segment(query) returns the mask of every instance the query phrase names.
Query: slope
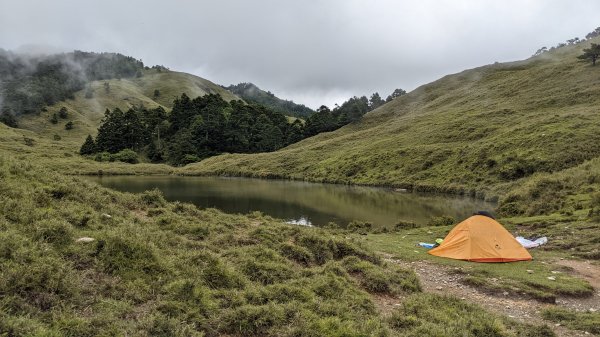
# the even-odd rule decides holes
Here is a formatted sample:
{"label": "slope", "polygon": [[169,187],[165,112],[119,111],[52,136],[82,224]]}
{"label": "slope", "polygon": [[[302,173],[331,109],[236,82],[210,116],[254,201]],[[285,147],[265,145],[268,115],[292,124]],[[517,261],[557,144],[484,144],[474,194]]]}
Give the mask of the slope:
{"label": "slope", "polygon": [[[238,97],[217,85],[205,79],[186,73],[151,69],[144,71],[143,76],[138,78],[117,79],[94,81],[89,84],[90,91],[85,89],[75,93],[73,100],[67,100],[50,106],[39,114],[22,115],[19,120],[19,127],[36,133],[39,137],[52,140],[56,135],[60,137],[60,142],[72,150],[78,150],[87,134],[95,135],[105,110],[117,108],[126,110],[133,106],[143,106],[153,108],[160,106],[170,108],[174,99],[184,93],[191,97],[201,96],[210,93],[218,93],[227,101],[240,99]],[[68,111],[68,117],[55,124],[51,124],[52,115],[58,112],[62,107],[66,107]],[[68,120],[74,123],[73,130],[65,130],[65,124]],[[87,90],[92,92],[91,96],[85,94]],[[154,95],[155,90],[158,90],[159,96]]]}
{"label": "slope", "polygon": [[574,167],[600,155],[600,118],[597,107],[600,102],[600,68],[578,61],[576,56],[594,39],[574,46],[563,47],[523,61],[508,63],[497,63],[449,75],[415,90],[369,113],[360,121],[333,132],[318,135],[273,153],[246,155],[225,155],[208,159],[185,169],[186,174],[229,174],[266,177],[279,177],[343,183],[388,185],[424,190],[450,192],[492,197],[506,194],[505,186],[519,187],[513,183],[543,173],[550,174]]}
{"label": "slope", "polygon": [[282,113],[286,115],[301,118],[305,118],[311,115],[315,111],[303,105],[295,103],[289,100],[284,100],[277,97],[269,91],[264,91],[252,83],[238,83],[240,84],[227,86],[226,89],[242,98],[247,102],[261,104],[269,107],[274,110]]}

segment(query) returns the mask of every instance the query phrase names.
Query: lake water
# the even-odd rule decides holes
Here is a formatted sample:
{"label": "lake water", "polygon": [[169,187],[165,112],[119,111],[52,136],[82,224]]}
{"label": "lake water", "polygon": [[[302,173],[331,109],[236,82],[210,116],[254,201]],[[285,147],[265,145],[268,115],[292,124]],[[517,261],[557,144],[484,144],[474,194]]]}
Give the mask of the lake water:
{"label": "lake water", "polygon": [[391,226],[401,220],[425,223],[433,216],[450,215],[459,220],[467,217],[477,210],[492,210],[494,205],[483,201],[466,198],[398,192],[391,189],[314,183],[293,181],[214,177],[144,176],[105,176],[89,178],[104,186],[122,191],[136,193],[156,188],[162,191],[167,200],[189,202],[201,208],[213,207],[228,213],[246,213],[257,211],[280,219],[321,226],[333,221],[343,226],[353,220],[367,221],[377,225]]}

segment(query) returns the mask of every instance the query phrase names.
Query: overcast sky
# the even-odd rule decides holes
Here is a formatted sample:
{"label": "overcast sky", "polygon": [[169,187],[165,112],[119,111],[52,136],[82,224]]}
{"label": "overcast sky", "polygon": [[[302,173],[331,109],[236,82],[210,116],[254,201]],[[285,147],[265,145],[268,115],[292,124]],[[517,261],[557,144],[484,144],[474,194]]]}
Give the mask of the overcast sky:
{"label": "overcast sky", "polygon": [[419,0],[413,1],[353,0],[235,0],[188,1],[180,0],[105,0],[99,1],[77,0],[0,0],[0,48],[14,50],[33,45],[61,50],[108,51],[119,52],[142,60],[148,65],[160,64],[175,70],[189,72],[223,85],[249,81],[277,95],[315,108],[322,104],[332,106],[354,95],[368,95],[376,91],[385,97],[396,88],[410,90],[447,74],[486,64],[527,58],[541,46],[551,46],[570,38],[581,37],[600,25],[600,0]]}

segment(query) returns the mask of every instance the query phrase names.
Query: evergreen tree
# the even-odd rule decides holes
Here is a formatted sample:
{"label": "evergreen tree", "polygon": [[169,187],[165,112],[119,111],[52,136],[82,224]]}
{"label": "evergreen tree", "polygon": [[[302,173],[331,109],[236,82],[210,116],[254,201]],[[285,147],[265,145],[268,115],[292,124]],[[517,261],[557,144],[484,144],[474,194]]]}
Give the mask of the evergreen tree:
{"label": "evergreen tree", "polygon": [[399,89],[395,89],[386,99],[386,102],[389,102],[395,98],[399,97],[406,94],[407,93],[405,90],[398,88]]}
{"label": "evergreen tree", "polygon": [[65,125],[65,129],[68,130],[69,130],[73,129],[74,125],[75,124],[71,121],[68,121]]}
{"label": "evergreen tree", "polygon": [[373,110],[385,104],[385,102],[376,91],[371,97],[369,101],[369,111]]}
{"label": "evergreen tree", "polygon": [[61,107],[58,114],[60,118],[65,119],[68,117],[68,111],[66,107]]}
{"label": "evergreen tree", "polygon": [[94,141],[91,135],[88,135],[85,141],[81,147],[79,153],[82,155],[87,155],[91,154],[96,153],[96,146]]}
{"label": "evergreen tree", "polygon": [[596,61],[600,56],[600,45],[592,43],[590,48],[584,49],[582,55],[578,56],[579,59],[587,61],[591,60],[592,61],[592,65],[595,66]]}
{"label": "evergreen tree", "polygon": [[51,116],[50,122],[53,124],[57,124],[58,122],[58,117],[56,113],[53,113],[52,118]]}
{"label": "evergreen tree", "polygon": [[0,123],[3,123],[8,126],[13,128],[17,128],[18,124],[16,119],[13,113],[7,109],[3,110],[0,114]]}

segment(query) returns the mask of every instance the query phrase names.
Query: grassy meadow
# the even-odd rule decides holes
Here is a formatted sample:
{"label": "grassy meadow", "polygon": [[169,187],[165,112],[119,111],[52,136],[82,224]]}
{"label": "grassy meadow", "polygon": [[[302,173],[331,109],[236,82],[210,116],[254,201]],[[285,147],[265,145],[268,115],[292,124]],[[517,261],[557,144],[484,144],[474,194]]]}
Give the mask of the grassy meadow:
{"label": "grassy meadow", "polygon": [[[180,168],[146,163],[96,162],[77,153],[87,134],[94,135],[106,108],[128,108],[134,105],[169,107],[174,97],[186,92],[190,97],[217,92],[228,100],[236,98],[210,82],[188,74],[147,70],[141,78],[92,82],[93,97],[86,99],[84,91],[38,114],[21,117],[19,130],[0,126],[0,336],[431,336],[454,335],[477,336],[554,336],[550,328],[525,325],[452,297],[423,293],[418,277],[411,271],[384,260],[381,253],[403,261],[426,261],[458,269],[467,284],[494,294],[506,292],[551,304],[559,297],[586,298],[594,293],[589,284],[555,265],[557,258],[598,260],[600,208],[600,69],[575,59],[590,42],[564,47],[523,61],[494,64],[443,77],[389,103],[366,115],[360,122],[301,141],[276,152],[246,155],[225,154]],[[231,215],[213,209],[201,210],[189,204],[166,202],[157,190],[136,195],[111,191],[76,176],[88,174],[133,174],[230,175],[400,187],[410,190],[462,194],[499,202],[498,211],[509,231],[529,237],[549,236],[549,244],[533,251],[534,261],[509,264],[478,264],[436,258],[415,247],[415,243],[445,236],[452,226],[421,225],[364,231],[295,227],[261,214]],[[541,312],[546,322],[597,333],[598,313],[573,312],[557,306]],[[385,311],[378,302],[382,298],[401,298],[401,305]],[[52,125],[50,118],[64,105],[69,116]],[[64,128],[68,121],[75,123],[72,131]],[[76,241],[85,237],[94,238],[91,242]]]}
{"label": "grassy meadow", "polygon": [[[507,318],[484,312],[480,307],[452,298],[422,293],[419,281],[413,272],[385,262],[372,249],[322,229],[288,225],[260,214],[228,215],[213,209],[200,210],[189,204],[166,202],[158,190],[134,195],[109,190],[77,177],[70,177],[25,161],[1,156],[0,164],[0,332],[7,336],[210,336],[230,335],[243,336],[403,336],[444,335],[489,336],[553,336],[549,329],[517,323]],[[406,298],[402,305],[390,312],[382,312],[376,304],[378,296],[398,296]]]}

